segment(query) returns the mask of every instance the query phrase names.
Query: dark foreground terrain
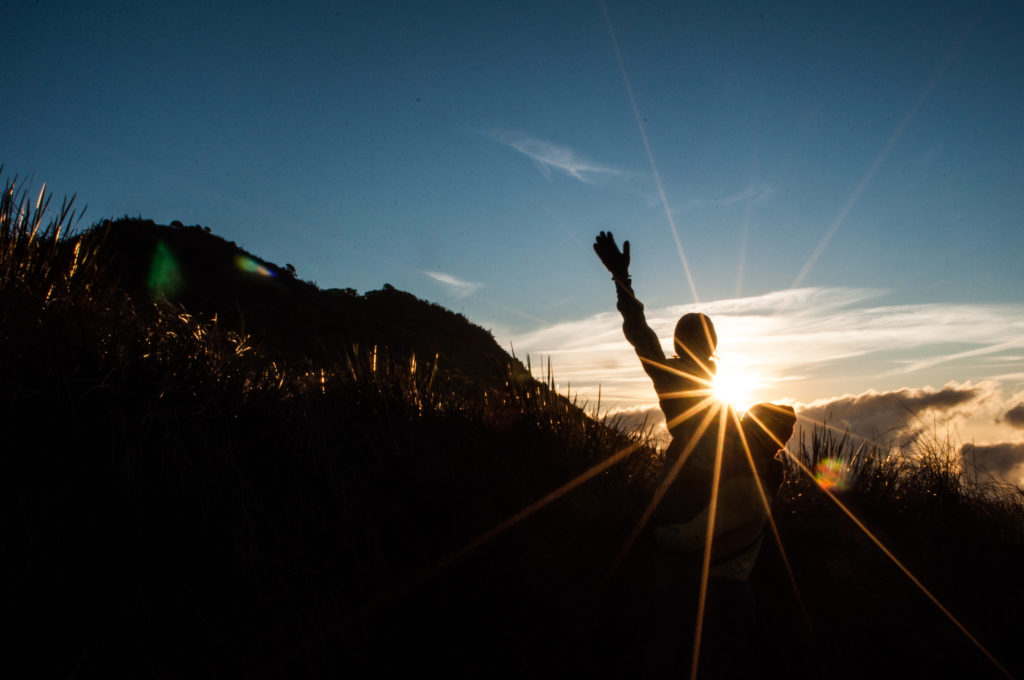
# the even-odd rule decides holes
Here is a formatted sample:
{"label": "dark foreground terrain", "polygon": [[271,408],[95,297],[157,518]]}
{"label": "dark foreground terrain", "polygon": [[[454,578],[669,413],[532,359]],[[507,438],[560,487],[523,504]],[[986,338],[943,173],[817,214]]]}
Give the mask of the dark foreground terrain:
{"label": "dark foreground terrain", "polygon": [[[363,295],[350,290],[323,291],[197,227],[161,226],[135,219],[100,224],[80,235],[56,234],[67,225],[20,209],[22,195],[8,184],[0,218],[0,404],[5,469],[0,477],[5,551],[4,610],[10,628],[3,663],[38,677],[358,677],[395,671],[479,676],[632,675],[650,667],[651,641],[672,645],[670,603],[679,608],[679,646],[690,649],[699,572],[684,565],[677,581],[650,577],[648,545],[642,537],[616,572],[608,574],[653,492],[661,459],[640,433],[621,432],[593,419],[499,348],[490,334],[457,315],[389,287]],[[930,592],[938,606],[794,463],[775,503],[775,517],[794,578],[790,579],[774,539],[767,540],[752,582],[759,602],[756,642],[746,649],[761,677],[1003,677],[1024,672],[1020,643],[1024,544],[1019,490],[964,485],[950,444],[921,443],[913,460],[860,450],[822,431],[790,445],[807,465],[838,456],[851,468],[852,484],[839,497]],[[546,504],[534,504],[588,470],[613,459],[601,472]]]}

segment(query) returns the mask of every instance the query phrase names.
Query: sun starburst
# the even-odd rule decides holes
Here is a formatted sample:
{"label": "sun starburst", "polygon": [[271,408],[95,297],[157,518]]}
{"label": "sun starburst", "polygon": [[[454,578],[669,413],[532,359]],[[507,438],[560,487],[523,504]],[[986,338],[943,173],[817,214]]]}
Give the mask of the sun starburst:
{"label": "sun starburst", "polygon": [[729,404],[737,411],[744,412],[755,402],[754,393],[758,380],[750,371],[744,368],[745,362],[739,357],[730,357],[719,361],[717,372],[712,387],[714,395],[719,401]]}

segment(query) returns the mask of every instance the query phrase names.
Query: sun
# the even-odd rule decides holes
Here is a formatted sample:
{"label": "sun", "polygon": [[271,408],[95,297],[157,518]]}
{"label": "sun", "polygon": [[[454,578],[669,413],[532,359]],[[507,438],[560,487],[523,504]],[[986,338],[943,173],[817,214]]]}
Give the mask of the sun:
{"label": "sun", "polygon": [[754,403],[753,389],[757,380],[752,374],[742,369],[743,362],[732,356],[731,360],[720,360],[712,388],[715,397],[721,401],[732,405],[737,411],[744,412]]}

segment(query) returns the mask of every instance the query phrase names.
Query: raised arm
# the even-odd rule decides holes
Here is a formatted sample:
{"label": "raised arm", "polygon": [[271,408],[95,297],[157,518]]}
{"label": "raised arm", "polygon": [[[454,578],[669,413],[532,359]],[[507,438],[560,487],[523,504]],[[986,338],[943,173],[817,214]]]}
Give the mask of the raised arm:
{"label": "raised arm", "polygon": [[664,361],[666,357],[656,333],[650,328],[645,319],[643,305],[635,296],[628,271],[630,262],[630,241],[624,241],[621,253],[616,244],[612,233],[602,231],[596,238],[593,246],[596,254],[611,274],[616,285],[617,297],[617,307],[623,317],[623,331],[626,338],[635,349],[639,357],[656,361]]}

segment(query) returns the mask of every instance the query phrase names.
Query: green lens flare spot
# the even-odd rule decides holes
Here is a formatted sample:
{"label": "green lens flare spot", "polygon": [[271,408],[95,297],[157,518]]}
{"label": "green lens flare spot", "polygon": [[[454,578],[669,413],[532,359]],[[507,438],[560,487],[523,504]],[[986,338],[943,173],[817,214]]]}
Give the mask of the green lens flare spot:
{"label": "green lens flare spot", "polygon": [[151,297],[172,300],[177,297],[183,285],[183,277],[176,259],[168,246],[162,241],[158,241],[155,250],[147,283]]}

